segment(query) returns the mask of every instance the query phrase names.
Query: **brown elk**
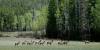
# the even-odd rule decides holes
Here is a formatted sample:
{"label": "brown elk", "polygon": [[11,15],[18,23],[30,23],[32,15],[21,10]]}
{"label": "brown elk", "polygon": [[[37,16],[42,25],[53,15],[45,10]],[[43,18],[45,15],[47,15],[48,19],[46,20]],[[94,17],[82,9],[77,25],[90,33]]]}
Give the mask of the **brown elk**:
{"label": "brown elk", "polygon": [[63,44],[67,45],[68,43],[68,41],[63,41]]}
{"label": "brown elk", "polygon": [[22,45],[25,45],[26,43],[27,42],[22,42]]}
{"label": "brown elk", "polygon": [[27,45],[32,45],[34,43],[30,42],[27,42]]}
{"label": "brown elk", "polygon": [[38,44],[42,45],[46,42],[44,41],[43,41]]}
{"label": "brown elk", "polygon": [[53,40],[47,42],[48,45],[52,45],[53,41]]}
{"label": "brown elk", "polygon": [[37,41],[36,40],[35,45],[39,44],[42,40],[38,40],[40,41]]}
{"label": "brown elk", "polygon": [[89,44],[91,42],[89,41],[85,41],[85,44]]}
{"label": "brown elk", "polygon": [[17,42],[16,41],[15,46],[18,46],[20,44],[20,40],[19,42]]}
{"label": "brown elk", "polygon": [[67,45],[68,43],[68,41],[58,41],[58,44],[61,45]]}
{"label": "brown elk", "polygon": [[60,45],[63,45],[63,42],[62,41],[58,41],[59,46]]}

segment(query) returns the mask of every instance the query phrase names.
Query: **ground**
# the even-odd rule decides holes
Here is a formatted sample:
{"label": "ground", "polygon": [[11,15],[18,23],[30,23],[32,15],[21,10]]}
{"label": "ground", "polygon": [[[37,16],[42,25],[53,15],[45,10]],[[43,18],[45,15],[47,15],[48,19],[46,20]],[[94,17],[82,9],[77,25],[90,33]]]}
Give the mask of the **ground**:
{"label": "ground", "polygon": [[[57,44],[57,40],[54,40],[54,43],[51,45],[45,45],[47,44],[41,45],[26,45],[22,46],[22,45],[17,46],[13,45],[15,44],[15,42],[21,41],[25,41],[25,40],[29,41],[34,40],[36,41],[38,39],[24,38],[20,38],[8,37],[10,38],[3,37],[5,38],[1,37],[0,40],[0,50],[100,50],[100,43],[98,42],[91,42],[88,44],[83,43],[85,42],[77,41],[69,41],[67,45],[59,45]],[[47,41],[49,40],[44,40]]]}

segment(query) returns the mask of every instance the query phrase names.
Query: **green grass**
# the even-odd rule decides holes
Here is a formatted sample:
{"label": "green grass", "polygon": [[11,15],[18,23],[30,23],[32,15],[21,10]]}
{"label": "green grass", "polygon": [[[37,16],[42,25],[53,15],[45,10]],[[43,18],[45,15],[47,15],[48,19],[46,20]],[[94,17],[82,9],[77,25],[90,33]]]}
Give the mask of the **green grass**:
{"label": "green grass", "polygon": [[81,45],[77,44],[75,45],[66,45],[68,46],[61,45],[63,46],[59,45],[56,45],[52,46],[54,45],[48,46],[33,46],[35,45],[31,46],[0,46],[0,50],[100,50],[100,45],[96,44],[98,45],[92,45],[86,44],[88,45]]}

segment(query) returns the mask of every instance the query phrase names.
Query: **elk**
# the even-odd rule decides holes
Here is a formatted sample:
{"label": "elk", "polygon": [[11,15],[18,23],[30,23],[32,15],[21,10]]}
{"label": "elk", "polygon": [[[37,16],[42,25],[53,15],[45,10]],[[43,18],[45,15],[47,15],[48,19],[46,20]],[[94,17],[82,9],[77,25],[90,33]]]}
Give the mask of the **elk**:
{"label": "elk", "polygon": [[25,45],[27,43],[23,42],[22,41],[22,45]]}
{"label": "elk", "polygon": [[32,45],[34,43],[30,42],[27,42],[27,45]]}
{"label": "elk", "polygon": [[33,45],[35,42],[35,41],[31,41]]}
{"label": "elk", "polygon": [[42,42],[38,43],[41,45],[42,45],[46,42],[44,41]]}
{"label": "elk", "polygon": [[36,40],[35,45],[39,44],[42,40],[38,40],[40,41],[37,41]]}
{"label": "elk", "polygon": [[85,44],[89,44],[91,42],[89,41],[85,41]]}
{"label": "elk", "polygon": [[68,41],[63,41],[63,44],[67,45],[68,43]]}
{"label": "elk", "polygon": [[20,44],[20,40],[19,42],[17,42],[16,41],[15,46],[18,46]]}
{"label": "elk", "polygon": [[62,41],[58,41],[59,46],[60,45],[63,45],[63,42]]}
{"label": "elk", "polygon": [[53,40],[47,42],[48,45],[52,45],[53,41]]}

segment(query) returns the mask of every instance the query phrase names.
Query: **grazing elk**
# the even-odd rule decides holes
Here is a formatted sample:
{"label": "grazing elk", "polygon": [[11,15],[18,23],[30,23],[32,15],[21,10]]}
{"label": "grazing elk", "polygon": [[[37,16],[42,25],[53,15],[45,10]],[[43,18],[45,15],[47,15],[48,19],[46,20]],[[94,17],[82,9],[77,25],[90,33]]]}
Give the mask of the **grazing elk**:
{"label": "grazing elk", "polygon": [[32,45],[34,43],[30,42],[27,42],[27,45]]}
{"label": "grazing elk", "polygon": [[63,42],[62,41],[58,41],[58,45],[63,45]]}
{"label": "grazing elk", "polygon": [[89,41],[85,41],[85,44],[89,44],[91,42]]}
{"label": "grazing elk", "polygon": [[53,41],[53,40],[49,41],[48,40],[47,45],[52,45]]}
{"label": "grazing elk", "polygon": [[40,41],[37,41],[36,40],[35,45],[39,44],[42,40],[38,40]]}
{"label": "grazing elk", "polygon": [[46,42],[44,41],[43,41],[38,44],[42,45]]}
{"label": "grazing elk", "polygon": [[15,46],[18,46],[20,44],[20,40],[19,42],[17,42],[16,41]]}
{"label": "grazing elk", "polygon": [[58,41],[58,44],[61,45],[67,45],[68,43],[68,41]]}
{"label": "grazing elk", "polygon": [[68,44],[68,41],[63,41],[63,44],[66,45]]}
{"label": "grazing elk", "polygon": [[22,42],[22,45],[25,45],[26,43],[27,42]]}
{"label": "grazing elk", "polygon": [[36,43],[34,42],[36,41],[31,41],[32,44]]}

